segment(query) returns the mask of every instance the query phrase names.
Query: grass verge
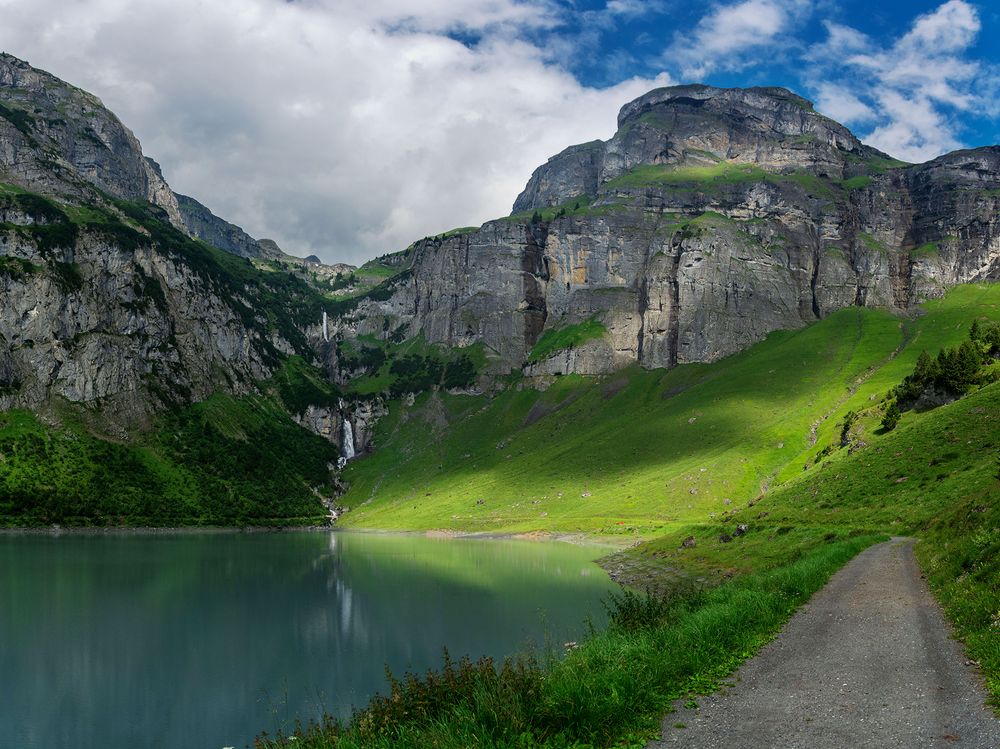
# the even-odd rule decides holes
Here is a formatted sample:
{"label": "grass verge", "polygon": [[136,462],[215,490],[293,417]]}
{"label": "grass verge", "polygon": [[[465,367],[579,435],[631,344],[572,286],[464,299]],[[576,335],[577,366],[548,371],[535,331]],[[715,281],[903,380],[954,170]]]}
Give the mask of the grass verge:
{"label": "grass verge", "polygon": [[390,678],[390,694],[376,697],[345,726],[331,719],[298,731],[294,736],[257,739],[258,748],[354,749],[411,747],[524,749],[542,747],[585,749],[597,747],[641,747],[658,732],[661,717],[676,699],[709,692],[775,635],[792,613],[829,579],[836,570],[879,537],[869,535],[837,540],[818,538],[809,551],[791,550],[780,564],[711,588],[684,585],[664,598],[625,593],[609,602],[610,626],[559,657],[526,655],[509,660],[498,668],[490,661],[452,663],[446,656],[443,668],[422,677],[408,675],[400,680]]}

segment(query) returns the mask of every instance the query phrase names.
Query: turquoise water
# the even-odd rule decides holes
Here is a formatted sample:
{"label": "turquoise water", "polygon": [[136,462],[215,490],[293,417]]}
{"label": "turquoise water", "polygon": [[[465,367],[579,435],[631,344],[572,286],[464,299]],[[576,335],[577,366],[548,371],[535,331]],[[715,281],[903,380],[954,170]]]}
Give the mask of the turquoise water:
{"label": "turquoise water", "polygon": [[603,621],[601,600],[614,585],[592,561],[602,550],[557,543],[432,538],[367,534],[302,532],[277,534],[217,534],[0,536],[0,746],[34,749],[122,748],[205,749],[247,746],[260,731],[290,728],[295,718],[316,718],[324,711],[343,717],[385,686],[385,664],[397,673],[438,665],[444,645],[453,654],[504,656],[550,637],[556,644],[583,635],[587,616]]}

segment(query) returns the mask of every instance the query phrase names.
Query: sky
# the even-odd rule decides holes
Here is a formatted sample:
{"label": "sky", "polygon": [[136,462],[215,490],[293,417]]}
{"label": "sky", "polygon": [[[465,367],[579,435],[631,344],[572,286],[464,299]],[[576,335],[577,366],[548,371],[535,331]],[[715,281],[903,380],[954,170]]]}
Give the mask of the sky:
{"label": "sky", "polygon": [[918,163],[958,148],[1000,144],[1000,4],[987,0],[842,0],[423,0],[0,0],[0,48],[99,96],[133,130],[175,191],[193,196],[258,238],[272,237],[289,253],[354,264],[405,247],[415,239],[505,215],[534,168],[569,145],[612,136],[620,106],[655,87],[695,81],[720,86],[780,85],[809,98],[821,112],[847,125],[866,142],[898,158]]}

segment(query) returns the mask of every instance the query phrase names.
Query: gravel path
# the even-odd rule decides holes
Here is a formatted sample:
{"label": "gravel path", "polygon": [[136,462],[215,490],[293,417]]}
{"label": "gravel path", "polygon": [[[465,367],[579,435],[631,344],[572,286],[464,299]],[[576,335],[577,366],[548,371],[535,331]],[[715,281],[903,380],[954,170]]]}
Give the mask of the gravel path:
{"label": "gravel path", "polygon": [[725,692],[699,699],[700,709],[679,708],[664,719],[663,738],[646,748],[671,747],[745,749],[829,749],[955,747],[970,749],[1000,749],[1000,723],[984,705],[985,695],[975,666],[968,665],[959,644],[949,638],[949,628],[918,569],[912,550],[912,540],[896,539],[870,548],[849,563],[792,618],[778,637],[744,665]]}

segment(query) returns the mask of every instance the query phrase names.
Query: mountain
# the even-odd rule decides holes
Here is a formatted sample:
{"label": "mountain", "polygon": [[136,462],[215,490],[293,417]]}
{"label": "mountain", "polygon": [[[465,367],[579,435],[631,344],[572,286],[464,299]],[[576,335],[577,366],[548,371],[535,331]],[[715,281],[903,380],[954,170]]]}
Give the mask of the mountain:
{"label": "mountain", "polygon": [[176,196],[131,132],[94,97],[7,54],[0,57],[0,455],[0,516],[13,523],[132,523],[273,522],[286,518],[325,519],[334,494],[346,413],[352,415],[359,450],[367,437],[364,414],[373,414],[373,404],[349,405],[313,364],[326,301],[317,279],[322,269],[282,254],[273,243],[259,243],[193,200]]}
{"label": "mountain", "polygon": [[217,216],[208,208],[192,197],[176,194],[179,210],[187,231],[193,236],[213,246],[236,255],[249,258],[270,258],[279,259],[285,256],[274,243],[259,242],[248,234],[240,227],[230,223]]}
{"label": "mountain", "polygon": [[[288,355],[313,357],[312,339],[319,337],[324,297],[301,271],[306,262],[283,254],[272,241],[259,242],[191,198],[176,195],[163,179],[158,164],[143,155],[138,141],[97,98],[5,54],[0,57],[0,219],[5,298],[0,314],[0,408],[37,408],[57,397],[76,403],[99,403],[124,428],[170,403],[199,401],[216,392],[239,394],[253,391],[255,382],[273,375]],[[258,268],[245,258],[273,262]]]}
{"label": "mountain", "polygon": [[1000,200],[1000,147],[955,152],[921,165],[907,165],[860,143],[846,128],[817,113],[809,102],[781,88],[719,89],[701,85],[657,89],[622,107],[615,137],[568,148],[535,171],[509,217],[423,240],[411,248],[406,273],[385,286],[384,298],[361,299],[343,318],[337,333],[350,338],[400,329],[405,339],[422,333],[430,342],[451,346],[483,345],[495,374],[523,368],[525,374],[605,374],[635,363],[651,369],[693,362],[711,362],[745,349],[774,330],[799,328],[850,305],[905,311],[957,284],[996,278],[1000,272],[1000,248],[995,241]]}
{"label": "mountain", "polygon": [[123,200],[145,201],[160,208],[173,226],[183,228],[184,224],[176,198],[163,179],[156,163],[143,158],[138,139],[95,97],[6,53],[0,53],[0,146],[0,165],[5,181],[16,184],[27,190],[74,202],[101,202],[104,195]]}
{"label": "mountain", "polygon": [[[129,130],[94,97],[7,54],[0,67],[0,523],[264,523],[323,519],[338,502],[356,508],[356,519],[390,527],[410,516],[394,504],[426,484],[435,498],[412,503],[424,526],[438,527],[480,492],[504,497],[521,484],[486,480],[515,467],[528,479],[635,463],[644,493],[656,486],[687,492],[692,456],[666,449],[647,456],[648,445],[689,443],[684,423],[711,423],[721,431],[697,438],[706,452],[722,433],[716,491],[744,497],[826,446],[818,436],[867,374],[913,355],[912,340],[935,340],[907,317],[952,287],[996,278],[1000,148],[952,153],[923,165],[905,165],[860,143],[847,129],[815,112],[809,102],[783,89],[718,89],[699,85],[654,90],[622,108],[615,137],[567,149],[537,169],[508,217],[428,237],[357,267],[290,258],[272,240],[256,240],[194,199],[175,194]],[[754,428],[742,431],[729,422],[755,388],[797,406],[787,424],[768,410],[743,409]],[[800,344],[763,358],[778,331],[801,330]],[[630,505],[616,494],[585,513],[595,522]],[[530,461],[505,449],[524,429],[533,435]],[[784,446],[803,436],[803,424],[813,425],[812,441],[789,457]],[[491,497],[482,500],[463,527],[479,527]],[[429,428],[449,451],[436,453],[425,439]],[[795,387],[777,374],[804,367]],[[340,463],[375,449],[374,456],[341,469]],[[532,515],[517,524],[543,528],[550,523]],[[567,418],[585,407],[593,422]]]}

